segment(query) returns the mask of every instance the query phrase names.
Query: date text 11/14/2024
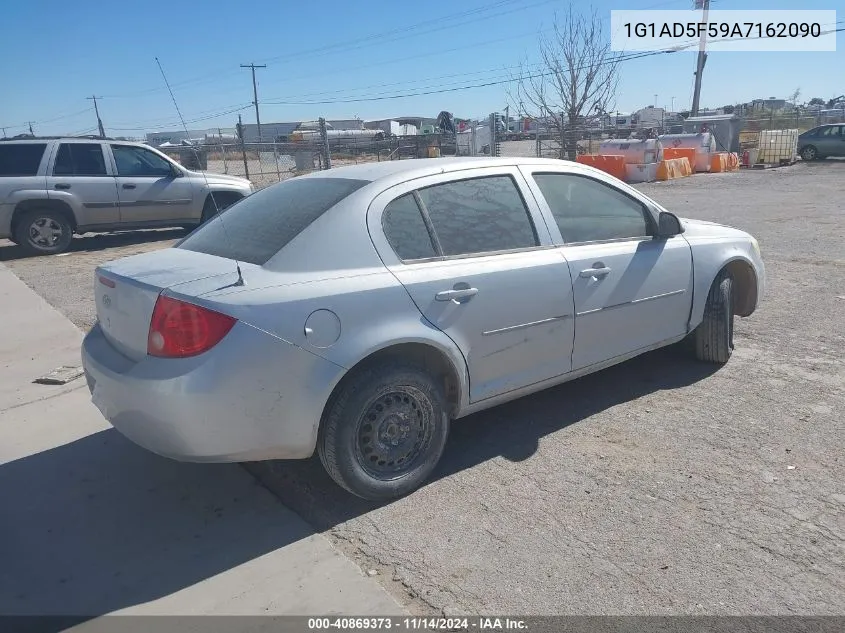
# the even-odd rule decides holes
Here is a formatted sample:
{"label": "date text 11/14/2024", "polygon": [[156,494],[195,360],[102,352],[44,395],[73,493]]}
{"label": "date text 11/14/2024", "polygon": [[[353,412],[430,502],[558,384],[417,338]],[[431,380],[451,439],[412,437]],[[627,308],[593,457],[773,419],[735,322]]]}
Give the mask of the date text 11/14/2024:
{"label": "date text 11/14/2024", "polygon": [[524,620],[511,618],[487,617],[466,618],[462,617],[451,618],[431,617],[325,617],[321,618],[308,618],[308,630],[371,630],[375,629],[404,631],[425,630],[450,631],[492,630],[527,630],[527,626]]}

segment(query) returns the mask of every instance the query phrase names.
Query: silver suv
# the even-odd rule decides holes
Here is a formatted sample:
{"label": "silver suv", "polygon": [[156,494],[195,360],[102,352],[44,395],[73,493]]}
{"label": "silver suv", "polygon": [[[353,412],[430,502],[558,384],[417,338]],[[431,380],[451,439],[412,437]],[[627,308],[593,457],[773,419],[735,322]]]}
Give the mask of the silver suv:
{"label": "silver suv", "polygon": [[68,250],[74,233],[120,231],[177,226],[192,227],[202,223],[224,208],[253,192],[251,182],[239,177],[187,170],[159,151],[140,143],[88,138],[29,138],[0,141],[0,238],[9,238],[31,254],[54,254]]}

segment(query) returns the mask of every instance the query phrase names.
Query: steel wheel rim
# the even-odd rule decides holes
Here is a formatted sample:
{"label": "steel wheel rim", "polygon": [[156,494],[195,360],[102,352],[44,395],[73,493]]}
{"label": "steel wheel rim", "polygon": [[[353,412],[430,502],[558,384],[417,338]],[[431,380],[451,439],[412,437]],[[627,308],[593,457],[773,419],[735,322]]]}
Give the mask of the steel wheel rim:
{"label": "steel wheel rim", "polygon": [[55,219],[48,217],[39,217],[30,224],[28,234],[30,242],[39,247],[53,247],[61,240],[64,234],[64,229]]}
{"label": "steel wheel rim", "polygon": [[423,459],[431,443],[435,428],[435,413],[431,401],[418,389],[408,386],[390,387],[369,400],[356,426],[355,435],[356,456],[360,465],[370,476],[383,481],[399,478],[416,468]]}
{"label": "steel wheel rim", "polygon": [[807,160],[811,160],[815,159],[816,155],[816,151],[815,148],[809,147],[804,149],[803,153],[803,157]]}

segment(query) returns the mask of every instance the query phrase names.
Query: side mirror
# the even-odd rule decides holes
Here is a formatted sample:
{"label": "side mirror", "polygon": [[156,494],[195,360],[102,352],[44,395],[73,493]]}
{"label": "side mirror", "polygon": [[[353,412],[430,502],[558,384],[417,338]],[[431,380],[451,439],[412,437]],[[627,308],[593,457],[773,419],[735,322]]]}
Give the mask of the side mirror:
{"label": "side mirror", "polygon": [[172,166],[171,167],[171,174],[173,178],[180,178],[184,176],[184,172],[179,168],[174,165]]}
{"label": "side mirror", "polygon": [[683,233],[683,229],[677,216],[668,212],[660,212],[658,222],[658,230],[657,237],[662,238],[672,237]]}

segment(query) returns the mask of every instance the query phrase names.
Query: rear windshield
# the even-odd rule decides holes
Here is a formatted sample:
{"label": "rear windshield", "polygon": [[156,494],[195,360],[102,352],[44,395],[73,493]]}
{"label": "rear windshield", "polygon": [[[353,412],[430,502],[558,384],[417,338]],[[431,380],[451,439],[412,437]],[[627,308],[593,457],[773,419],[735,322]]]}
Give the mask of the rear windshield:
{"label": "rear windshield", "polygon": [[46,147],[46,143],[0,143],[0,176],[37,176],[38,169]]}
{"label": "rear windshield", "polygon": [[184,249],[260,265],[264,264],[315,220],[344,198],[369,183],[369,181],[338,178],[294,178],[259,191],[239,201],[222,213],[219,219],[207,222],[176,246]]}

